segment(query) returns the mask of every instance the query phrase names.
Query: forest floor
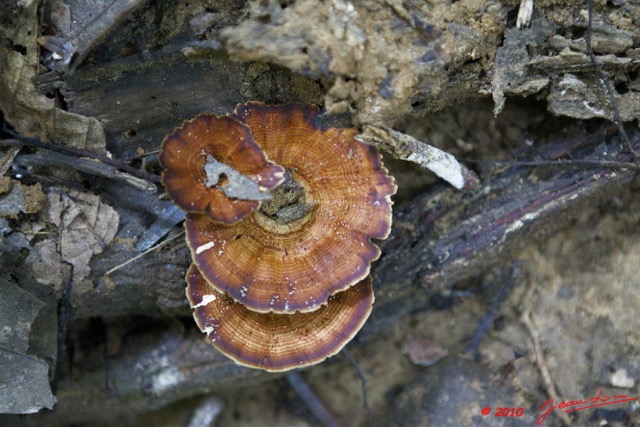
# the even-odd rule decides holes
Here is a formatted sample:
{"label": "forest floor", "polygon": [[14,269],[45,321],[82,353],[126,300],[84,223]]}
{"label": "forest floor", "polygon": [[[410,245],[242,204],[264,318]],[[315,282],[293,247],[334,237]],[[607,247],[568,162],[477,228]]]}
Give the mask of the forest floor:
{"label": "forest floor", "polygon": [[[0,320],[0,392],[0,425],[308,426],[325,425],[372,426],[534,426],[640,426],[640,183],[629,147],[640,153],[640,6],[635,2],[535,0],[531,25],[516,26],[521,1],[450,0],[410,1],[257,1],[95,2],[67,1],[19,2],[0,0],[0,37],[0,111]],[[385,164],[399,185],[394,203],[394,228],[372,270],[376,302],[368,324],[344,352],[300,373],[321,403],[303,399],[290,384],[301,377],[265,374],[236,366],[203,341],[184,295],[184,276],[191,259],[181,236],[182,213],[163,195],[157,154],[164,135],[201,111],[225,114],[249,99],[274,104],[298,102],[319,104],[327,124],[373,130],[393,129],[453,154],[479,177],[475,187],[456,191],[421,167],[385,153]],[[320,405],[332,415],[324,420],[312,411]],[[550,402],[559,407],[545,417]]]}

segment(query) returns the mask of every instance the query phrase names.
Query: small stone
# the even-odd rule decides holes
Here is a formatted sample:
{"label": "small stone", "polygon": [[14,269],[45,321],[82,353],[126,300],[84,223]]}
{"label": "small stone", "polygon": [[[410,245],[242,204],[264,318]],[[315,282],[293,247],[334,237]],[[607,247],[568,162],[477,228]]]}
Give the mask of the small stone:
{"label": "small stone", "polygon": [[612,373],[610,377],[611,385],[615,387],[626,388],[633,388],[635,385],[635,380],[629,376],[626,369],[619,369]]}

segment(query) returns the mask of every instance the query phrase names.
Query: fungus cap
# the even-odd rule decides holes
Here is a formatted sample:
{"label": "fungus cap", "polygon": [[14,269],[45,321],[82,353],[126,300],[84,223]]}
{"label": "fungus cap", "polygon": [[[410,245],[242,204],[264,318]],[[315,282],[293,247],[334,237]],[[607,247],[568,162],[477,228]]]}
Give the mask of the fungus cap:
{"label": "fungus cap", "polygon": [[284,178],[284,169],[270,162],[259,145],[255,143],[250,130],[247,126],[228,116],[219,117],[213,114],[202,114],[188,121],[164,139],[160,153],[159,160],[163,168],[162,181],[167,193],[184,211],[195,213],[206,213],[212,220],[228,224],[233,223],[260,206],[260,200],[269,198],[269,190],[280,184]]}
{"label": "fungus cap", "polygon": [[346,289],[368,276],[371,262],[379,257],[380,249],[369,240],[387,238],[391,224],[391,196],[396,192],[396,185],[383,166],[377,149],[355,140],[356,129],[319,128],[315,124],[318,113],[317,107],[305,105],[269,106],[254,103],[237,106],[233,116],[249,126],[255,140],[273,161],[287,169],[296,185],[304,190],[303,215],[283,224],[260,209],[253,212],[238,223],[229,226],[215,223],[204,215],[187,214],[185,222],[186,237],[194,260],[205,279],[214,287],[254,311],[284,313],[315,311],[326,302],[330,296]]}
{"label": "fungus cap", "polygon": [[331,297],[327,305],[312,313],[281,314],[252,312],[232,299],[209,286],[193,263],[186,276],[187,286],[187,296],[194,311],[193,315],[196,322],[213,346],[239,364],[269,371],[282,371],[316,364],[338,353],[358,332],[370,314],[374,300],[370,276],[346,290]]}

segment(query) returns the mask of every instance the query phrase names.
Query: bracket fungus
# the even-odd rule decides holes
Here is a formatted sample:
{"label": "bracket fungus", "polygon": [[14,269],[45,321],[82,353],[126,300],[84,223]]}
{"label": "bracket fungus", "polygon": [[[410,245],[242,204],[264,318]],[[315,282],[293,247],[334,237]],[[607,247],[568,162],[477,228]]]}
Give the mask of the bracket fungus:
{"label": "bracket fungus", "polygon": [[162,181],[166,191],[176,204],[187,212],[198,213],[206,213],[212,220],[228,224],[234,223],[247,214],[259,207],[261,200],[269,199],[271,189],[279,185],[284,179],[284,170],[268,160],[264,152],[254,141],[250,129],[245,125],[227,116],[219,117],[213,114],[202,114],[187,122],[164,139],[159,157],[160,162],[163,168]]}
{"label": "bracket fungus", "polygon": [[286,169],[294,185],[301,190],[295,198],[291,198],[291,182],[273,191],[273,198],[267,207],[282,211],[297,210],[302,213],[282,219],[268,210],[259,209],[233,225],[216,224],[203,215],[187,214],[185,224],[186,235],[194,261],[205,278],[213,286],[254,311],[283,313],[299,311],[304,312],[314,311],[327,302],[329,296],[346,289],[369,275],[370,263],[379,257],[380,251],[370,238],[387,238],[391,225],[391,196],[397,190],[394,181],[388,174],[376,149],[355,140],[356,129],[319,128],[313,124],[318,114],[318,107],[302,105],[270,106],[254,103],[237,106],[232,116],[250,127],[254,139],[274,162]]}
{"label": "bracket fungus", "polygon": [[[187,275],[187,294],[199,327],[216,347],[240,364],[268,370],[284,370],[316,363],[338,352],[358,331],[368,316],[373,302],[373,293],[369,276],[370,264],[380,256],[380,250],[370,239],[385,239],[390,233],[392,197],[397,187],[387,172],[376,149],[355,139],[356,129],[323,128],[317,125],[318,108],[311,105],[270,106],[251,102],[236,107],[235,112],[226,116],[201,115],[188,122],[164,140],[160,157],[164,169],[163,180],[169,194],[187,213],[185,221],[186,238],[194,264]],[[247,190],[257,183],[260,194]],[[226,183],[219,182],[221,174],[234,184]]]}
{"label": "bracket fungus", "polygon": [[370,314],[374,298],[369,276],[347,290],[331,296],[326,305],[311,313],[278,314],[253,312],[226,295],[218,292],[208,285],[196,267],[192,264],[187,275],[187,295],[191,305],[194,309],[194,317],[199,327],[217,349],[241,365],[271,371],[282,371],[318,363],[338,353],[358,332]]}

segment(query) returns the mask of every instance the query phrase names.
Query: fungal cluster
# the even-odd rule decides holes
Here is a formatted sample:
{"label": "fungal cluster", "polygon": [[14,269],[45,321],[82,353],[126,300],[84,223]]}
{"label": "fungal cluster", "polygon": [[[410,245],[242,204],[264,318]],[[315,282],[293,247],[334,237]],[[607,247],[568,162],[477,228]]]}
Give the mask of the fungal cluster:
{"label": "fungal cluster", "polygon": [[317,125],[318,109],[311,105],[270,106],[252,102],[237,106],[234,112],[225,116],[203,114],[186,122],[163,140],[160,158],[163,169],[163,183],[168,194],[187,213],[185,221],[186,238],[193,260],[186,277],[187,293],[197,324],[216,348],[239,364],[270,371],[282,371],[317,363],[337,353],[360,329],[370,314],[374,299],[369,272],[371,263],[379,257],[380,251],[370,238],[385,239],[391,230],[391,196],[397,191],[393,178],[389,176],[376,149],[355,140],[356,129],[323,128]]}

